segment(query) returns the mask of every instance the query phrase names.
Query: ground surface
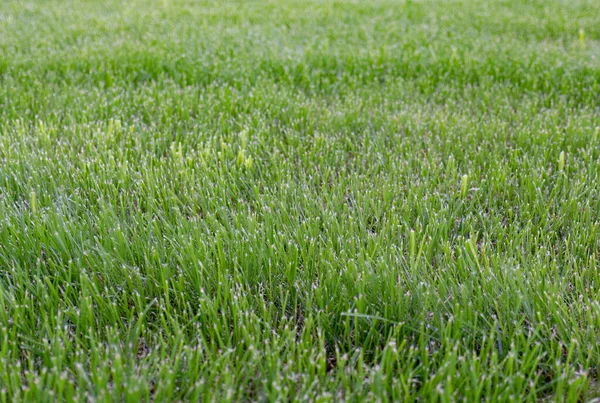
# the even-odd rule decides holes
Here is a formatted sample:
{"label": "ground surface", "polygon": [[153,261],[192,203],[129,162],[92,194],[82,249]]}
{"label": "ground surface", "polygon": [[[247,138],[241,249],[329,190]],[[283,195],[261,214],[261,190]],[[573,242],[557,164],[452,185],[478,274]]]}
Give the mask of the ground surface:
{"label": "ground surface", "polygon": [[592,399],[599,394],[597,369],[600,358],[600,212],[600,2],[594,1],[231,1],[1,1],[0,6],[0,395],[1,401],[70,399],[108,401],[369,399],[482,400]]}

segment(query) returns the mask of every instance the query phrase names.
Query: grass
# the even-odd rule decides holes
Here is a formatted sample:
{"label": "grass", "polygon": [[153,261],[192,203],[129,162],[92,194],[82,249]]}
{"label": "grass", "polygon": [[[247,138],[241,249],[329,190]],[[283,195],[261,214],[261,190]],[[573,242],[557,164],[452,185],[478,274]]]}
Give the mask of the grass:
{"label": "grass", "polygon": [[0,401],[335,401],[339,400],[454,401],[586,401],[598,397],[600,294],[600,3],[594,0],[502,1],[280,0],[266,1],[152,0],[115,1],[4,0],[0,8]]}

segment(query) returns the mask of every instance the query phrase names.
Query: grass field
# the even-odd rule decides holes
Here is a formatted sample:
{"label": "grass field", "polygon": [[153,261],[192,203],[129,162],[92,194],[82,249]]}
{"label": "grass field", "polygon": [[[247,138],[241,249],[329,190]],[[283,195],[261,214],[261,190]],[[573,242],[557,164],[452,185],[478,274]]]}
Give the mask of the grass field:
{"label": "grass field", "polygon": [[211,1],[207,0],[5,1],[0,2],[0,401],[321,401],[358,400],[433,401],[589,401],[600,396],[598,373],[600,356],[600,2],[593,0],[475,0],[453,1],[331,0]]}

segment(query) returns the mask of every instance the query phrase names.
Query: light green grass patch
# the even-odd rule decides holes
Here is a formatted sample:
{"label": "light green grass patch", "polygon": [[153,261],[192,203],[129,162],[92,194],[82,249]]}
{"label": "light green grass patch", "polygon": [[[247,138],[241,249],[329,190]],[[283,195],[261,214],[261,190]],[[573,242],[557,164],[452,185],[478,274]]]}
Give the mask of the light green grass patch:
{"label": "light green grass patch", "polygon": [[225,401],[254,400],[537,401],[543,399],[583,401],[597,397],[600,323],[599,227],[600,3],[593,1],[295,1],[3,1],[0,5],[0,401]]}

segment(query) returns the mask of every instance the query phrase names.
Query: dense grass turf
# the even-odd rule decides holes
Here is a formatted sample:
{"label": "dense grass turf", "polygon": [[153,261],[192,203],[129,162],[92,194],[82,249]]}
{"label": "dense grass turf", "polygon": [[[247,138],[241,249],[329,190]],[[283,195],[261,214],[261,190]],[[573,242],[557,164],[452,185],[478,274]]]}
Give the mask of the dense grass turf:
{"label": "dense grass turf", "polygon": [[597,383],[600,354],[600,3],[594,0],[510,1],[273,0],[269,1],[3,1],[0,11],[0,400],[161,401],[200,400],[483,400],[591,399],[600,394]]}

